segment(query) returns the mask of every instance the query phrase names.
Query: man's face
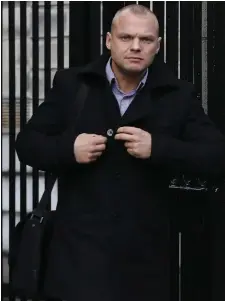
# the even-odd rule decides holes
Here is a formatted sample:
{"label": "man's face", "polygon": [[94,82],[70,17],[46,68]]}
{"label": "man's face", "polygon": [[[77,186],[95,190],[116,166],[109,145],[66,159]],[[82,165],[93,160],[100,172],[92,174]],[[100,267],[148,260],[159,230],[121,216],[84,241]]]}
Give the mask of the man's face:
{"label": "man's face", "polygon": [[106,47],[111,51],[111,55],[113,60],[119,69],[123,72],[129,74],[136,74],[140,73],[146,69],[152,62],[154,58],[156,53],[159,51],[161,38],[158,37],[158,26],[157,21],[154,15],[149,14],[146,16],[139,16],[135,15],[130,12],[126,12],[120,16],[115,21],[113,28],[112,33],[107,33],[106,42]]}

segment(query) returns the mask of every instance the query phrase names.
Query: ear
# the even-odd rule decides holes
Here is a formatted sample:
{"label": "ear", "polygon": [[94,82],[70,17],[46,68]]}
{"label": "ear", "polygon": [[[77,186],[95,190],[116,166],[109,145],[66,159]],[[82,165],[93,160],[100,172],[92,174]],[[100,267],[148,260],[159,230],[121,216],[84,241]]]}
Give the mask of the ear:
{"label": "ear", "polygon": [[157,47],[156,54],[158,54],[158,52],[159,52],[162,39],[163,38],[159,37],[157,43]]}
{"label": "ear", "polygon": [[111,33],[109,32],[107,32],[106,37],[106,48],[109,50],[111,50],[111,38],[112,40]]}

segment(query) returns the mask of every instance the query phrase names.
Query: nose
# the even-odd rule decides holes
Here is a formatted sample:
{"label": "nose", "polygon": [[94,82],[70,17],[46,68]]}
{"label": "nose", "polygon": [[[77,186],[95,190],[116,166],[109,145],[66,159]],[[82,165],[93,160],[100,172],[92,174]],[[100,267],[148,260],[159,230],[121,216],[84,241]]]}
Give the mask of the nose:
{"label": "nose", "polygon": [[140,51],[140,42],[138,38],[134,38],[132,42],[131,49],[131,50],[136,51]]}

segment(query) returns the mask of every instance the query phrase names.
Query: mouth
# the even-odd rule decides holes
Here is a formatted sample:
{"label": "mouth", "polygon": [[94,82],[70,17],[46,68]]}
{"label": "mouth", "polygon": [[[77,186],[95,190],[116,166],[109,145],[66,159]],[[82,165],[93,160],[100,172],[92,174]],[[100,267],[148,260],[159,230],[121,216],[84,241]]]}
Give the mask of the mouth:
{"label": "mouth", "polygon": [[127,59],[131,60],[135,60],[140,61],[144,59],[137,57],[128,57]]}
{"label": "mouth", "polygon": [[126,59],[133,63],[141,63],[139,62],[143,61],[143,59],[136,57],[129,57]]}

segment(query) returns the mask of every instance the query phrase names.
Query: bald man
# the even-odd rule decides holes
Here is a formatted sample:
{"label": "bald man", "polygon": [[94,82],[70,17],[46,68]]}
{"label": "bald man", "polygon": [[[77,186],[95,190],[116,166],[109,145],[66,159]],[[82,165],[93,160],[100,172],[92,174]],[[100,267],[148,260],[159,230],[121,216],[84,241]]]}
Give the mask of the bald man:
{"label": "bald man", "polygon": [[[192,84],[176,78],[167,66],[158,59],[157,54],[160,49],[159,25],[156,16],[148,9],[140,5],[130,5],[117,12],[113,20],[111,31],[107,33],[106,44],[109,52],[90,64],[81,68],[72,68],[56,73],[51,91],[25,127],[18,135],[16,145],[18,155],[21,162],[42,170],[54,173],[58,176],[62,196],[58,202],[52,237],[48,254],[46,272],[44,280],[45,293],[48,297],[71,301],[170,301],[170,270],[169,259],[170,229],[168,186],[172,174],[176,172],[210,175],[221,175],[224,171],[225,139],[205,114],[200,103],[196,98]],[[89,91],[79,119],[75,121],[74,102],[81,83],[85,83]]]}

